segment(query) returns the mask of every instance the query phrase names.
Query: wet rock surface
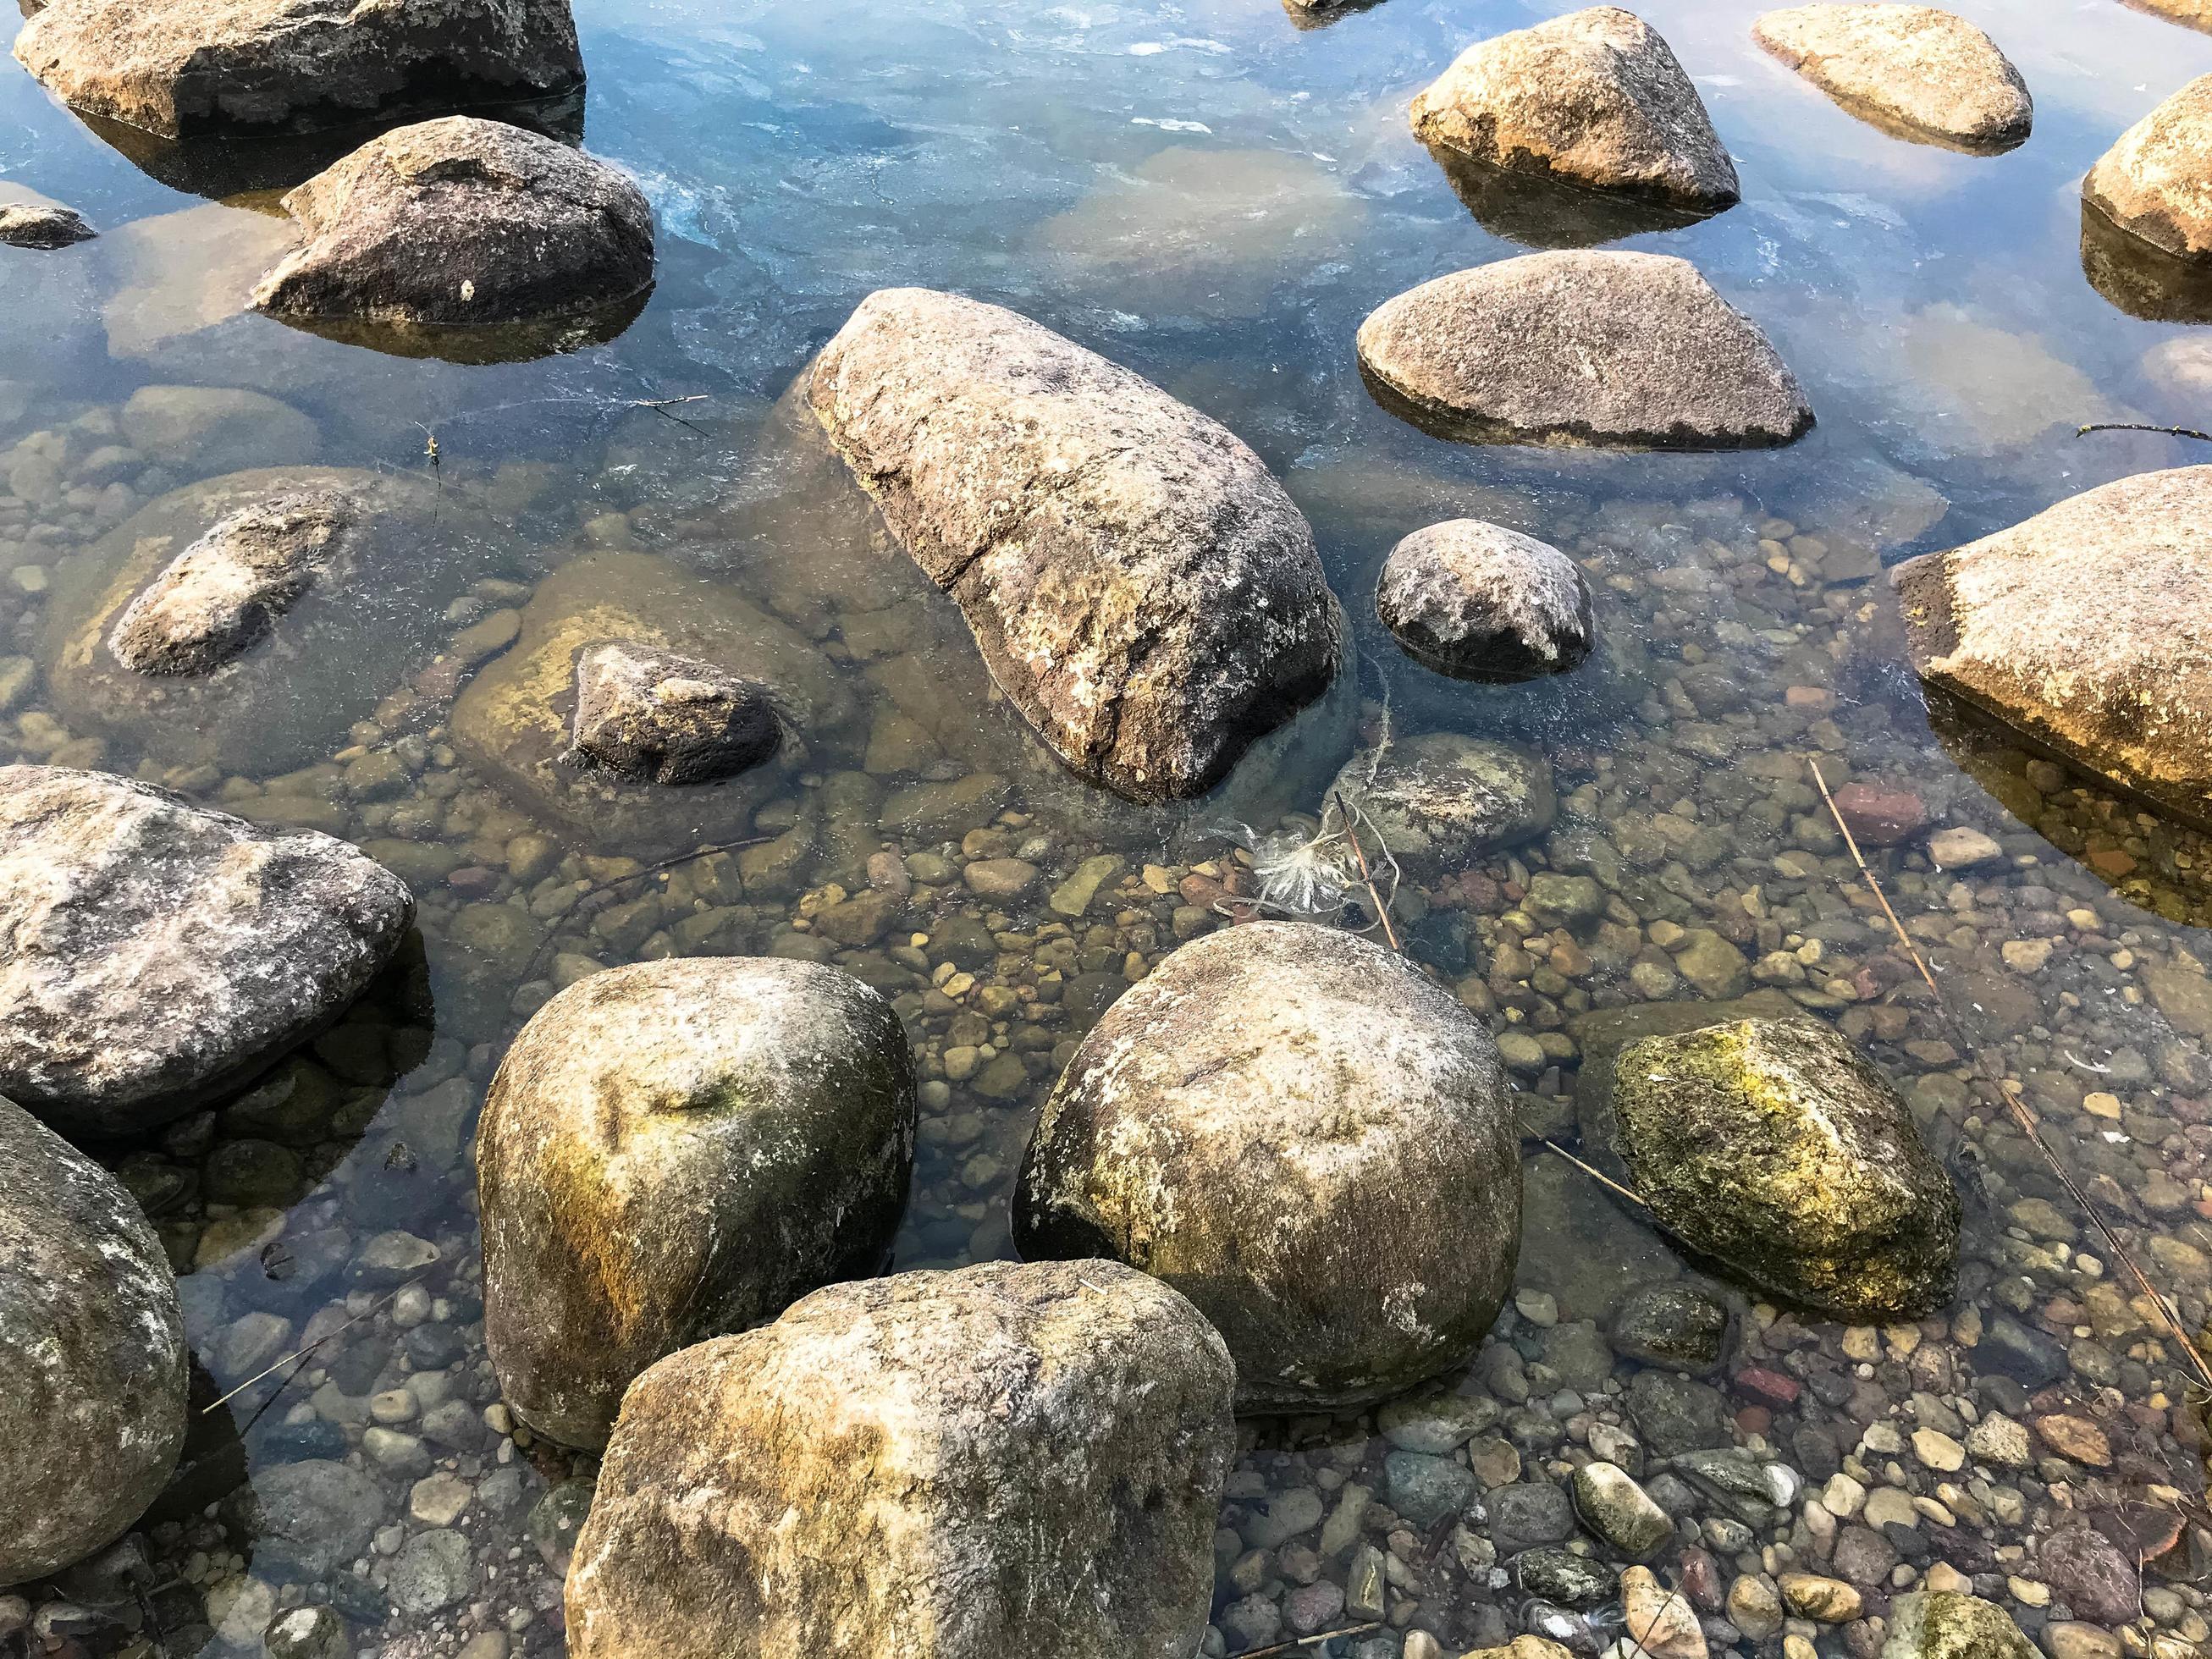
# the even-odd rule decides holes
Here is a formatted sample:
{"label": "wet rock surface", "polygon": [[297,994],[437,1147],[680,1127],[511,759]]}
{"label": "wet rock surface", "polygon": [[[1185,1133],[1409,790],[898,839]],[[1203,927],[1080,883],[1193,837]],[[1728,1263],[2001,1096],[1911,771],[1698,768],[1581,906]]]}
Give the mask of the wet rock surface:
{"label": "wet rock surface", "polygon": [[1372,823],[1402,868],[1419,879],[1443,874],[1488,850],[1511,846],[1540,834],[1551,823],[1557,808],[1553,775],[1544,757],[1526,749],[1448,732],[1431,732],[1405,738],[1379,755],[1354,757],[1330,788]]}
{"label": "wet rock surface", "polygon": [[32,250],[55,251],[93,239],[97,234],[75,210],[57,204],[0,203],[0,245]]}
{"label": "wet rock surface", "polygon": [[117,617],[106,647],[124,666],[142,674],[197,675],[210,672],[257,642],[310,586],[337,551],[333,546],[352,526],[354,508],[342,495],[328,492],[274,495],[222,519],[158,572]]}
{"label": "wet rock surface", "polygon": [[1571,670],[1589,653],[1594,633],[1593,604],[1588,585],[1573,562],[1550,545],[1503,526],[1461,519],[1426,527],[1400,541],[1385,562],[1376,590],[1377,612],[1405,652],[1424,666],[1457,679],[1509,683]]}
{"label": "wet rock surface", "polygon": [[578,658],[573,740],[576,752],[625,775],[669,784],[706,782],[744,772],[772,757],[781,739],[781,729],[767,686],[693,659],[619,641],[587,650]]}
{"label": "wet rock surface", "polygon": [[2212,212],[2208,212],[2203,185],[2204,155],[2212,141],[2212,76],[2190,82],[2126,131],[2083,179],[2082,196],[2085,205],[2126,235],[2198,267],[2212,257]]}
{"label": "wet rock surface", "polygon": [[2033,125],[2033,102],[2018,70],[1985,33],[1953,13],[1917,5],[1820,3],[1767,12],[1753,23],[1753,35],[1767,51],[1856,112],[1891,131],[1984,153],[2008,149],[2025,141]]}

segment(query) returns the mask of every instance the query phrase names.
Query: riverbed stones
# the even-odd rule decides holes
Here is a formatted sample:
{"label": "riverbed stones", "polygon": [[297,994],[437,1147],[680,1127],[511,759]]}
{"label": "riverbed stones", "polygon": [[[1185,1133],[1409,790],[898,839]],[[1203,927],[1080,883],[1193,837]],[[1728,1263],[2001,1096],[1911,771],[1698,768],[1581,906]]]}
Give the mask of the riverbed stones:
{"label": "riverbed stones", "polygon": [[1961,547],[1905,562],[1893,571],[1914,665],[1923,678],[2091,771],[2201,824],[2212,821],[2212,647],[2199,623],[2212,599],[2212,465],[2137,474],[2073,496],[2018,525]]}
{"label": "riverbed stones", "polygon": [[2212,262],[2212,199],[2204,190],[2205,157],[2212,149],[2212,75],[2191,81],[2124,132],[2083,178],[2083,202],[2118,230],[2169,255],[2198,264]]}
{"label": "riverbed stones", "polygon": [[472,327],[530,322],[605,310],[639,294],[653,283],[655,240],[650,209],[636,186],[619,170],[555,140],[502,122],[453,115],[383,133],[285,195],[283,204],[300,226],[304,241],[255,287],[251,305],[277,318]]}
{"label": "riverbed stones", "polygon": [[1550,765],[1541,756],[1519,746],[1441,731],[1400,739],[1381,753],[1354,756],[1331,785],[1330,799],[1340,794],[1354,811],[1363,814],[1407,877],[1431,881],[1465,868],[1484,853],[1519,844],[1543,833],[1552,823],[1558,805]]}
{"label": "riverbed stones", "polygon": [[766,1322],[817,1285],[878,1270],[904,1207],[916,1127],[915,1074],[901,1023],[882,997],[841,969],[806,962],[702,957],[630,964],[588,977],[560,992],[526,1023],[494,1078],[477,1135],[478,1189],[483,1222],[486,1340],[508,1406],[532,1428],[571,1446],[603,1444],[631,1379],[676,1349]]}
{"label": "riverbed stones", "polygon": [[105,774],[30,765],[0,767],[0,933],[10,945],[0,964],[0,1091],[71,1137],[125,1135],[161,1123],[240,1085],[337,1018],[392,957],[412,922],[412,896],[397,878],[349,845],[319,833],[271,830],[191,805],[171,793]]}
{"label": "riverbed stones", "polygon": [[0,1349],[9,1380],[0,1394],[0,1588],[40,1578],[93,1553],[133,1525],[167,1483],[185,1442],[188,1353],[174,1277],[154,1230],[120,1182],[9,1100],[0,1098]]}
{"label": "riverbed stones", "polygon": [[75,210],[58,204],[23,202],[0,203],[0,245],[30,250],[57,251],[94,238],[97,234]]}
{"label": "riverbed stones", "polygon": [[1485,41],[1468,49],[1411,105],[1412,130],[1423,142],[1500,169],[1704,210],[1723,209],[1740,198],[1737,176],[1696,89],[1663,39],[1631,11],[1599,5]]}
{"label": "riverbed stones", "polygon": [[1182,1659],[1200,1646],[1210,1604],[1216,1510],[1235,1449],[1232,1365],[1218,1336],[1181,1294],[1114,1261],[1086,1261],[910,1273],[817,1291],[766,1328],[686,1349],[644,1373],[626,1398],[566,1585],[568,1640],[574,1659],[718,1659],[727,1653],[837,1654],[849,1659],[983,1659],[1033,1651],[1077,1659]]}
{"label": "riverbed stones", "polygon": [[614,641],[586,650],[578,658],[573,737],[575,751],[628,777],[673,785],[709,781],[745,772],[774,756],[782,732],[767,686],[711,664],[626,641]]}
{"label": "riverbed stones", "polygon": [[1357,346],[1363,371],[1383,405],[1437,435],[1468,442],[1704,450],[1777,447],[1793,441],[1812,428],[1814,416],[1798,382],[1765,337],[1686,261],[1669,256],[1606,250],[1561,250],[1521,256],[1438,277],[1389,300],[1360,325]]}
{"label": "riverbed stones", "polygon": [[441,105],[526,100],[564,94],[581,87],[583,69],[568,0],[440,0],[431,4],[332,11],[315,0],[198,0],[180,7],[161,0],[53,0],[33,13],[14,47],[16,58],[53,92],[81,111],[165,137],[343,125],[377,113]]}
{"label": "riverbed stones", "polygon": [[1226,429],[1133,374],[1007,309],[925,289],[871,294],[822,352],[806,385],[813,410],[900,545],[961,607],[994,679],[1053,751],[1077,775],[1139,802],[1188,798],[1218,783],[1248,747],[1327,691],[1344,655],[1341,624],[1305,520],[1258,457]]}
{"label": "riverbed stones", "polygon": [[1509,684],[1565,672],[1588,656],[1594,635],[1593,601],[1588,583],[1572,560],[1546,543],[1498,525],[1462,518],[1430,526],[1399,541],[1384,562],[1376,589],[1377,613],[1407,653],[1426,668],[1457,679]]}
{"label": "riverbed stones", "polygon": [[1617,1054],[1606,1113],[1583,1121],[1583,1144],[1619,1159],[1658,1224],[1689,1247],[1754,1285],[1828,1316],[1865,1323],[1917,1317],[1948,1303],[1956,1276],[1960,1206],[1948,1176],[1921,1142],[1908,1108],[1887,1079],[1831,1027],[1808,1017],[1756,1017],[1632,1042]]}
{"label": "riverbed stones", "polygon": [[1845,108],[1892,133],[1981,153],[2008,149],[2025,141],[2033,127],[2033,101],[2022,76],[1988,35],[1960,16],[1930,7],[1894,3],[1817,3],[1765,13],[1753,23],[1753,37],[1772,55],[1829,94]]}
{"label": "riverbed stones", "polygon": [[2039,1652],[2004,1608],[1983,1598],[1955,1591],[1918,1590],[1899,1595],[1892,1601],[1887,1636],[1881,1650],[1881,1659],[2035,1659]]}
{"label": "riverbed stones", "polygon": [[1203,937],[1180,947],[1113,1005],[1086,1036],[1045,1106],[1024,1158],[1013,1205],[1015,1243],[1030,1258],[1110,1255],[1176,1285],[1219,1328],[1237,1363],[1239,1408],[1252,1412],[1336,1407],[1382,1398],[1464,1361],[1493,1320],[1512,1281],[1521,1212],[1517,1133],[1495,1044],[1480,1022],[1395,954],[1357,936],[1303,922],[1259,922]]}

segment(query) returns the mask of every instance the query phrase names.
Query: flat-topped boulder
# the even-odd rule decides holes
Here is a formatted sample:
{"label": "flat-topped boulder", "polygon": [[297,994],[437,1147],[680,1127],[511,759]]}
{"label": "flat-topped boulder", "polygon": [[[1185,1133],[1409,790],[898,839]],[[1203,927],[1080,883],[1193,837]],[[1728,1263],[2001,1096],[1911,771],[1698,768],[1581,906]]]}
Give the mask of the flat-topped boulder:
{"label": "flat-topped boulder", "polygon": [[1897,135],[1985,154],[2012,149],[2026,140],[2033,126],[2033,104],[2024,79],[1999,47],[1978,27],[1950,12],[1921,5],[1884,3],[1814,3],[1769,12],[1753,21],[1753,36],[1765,50],[1827,93],[1847,110]]}
{"label": "flat-topped boulder", "polygon": [[1468,49],[1411,105],[1412,130],[1425,143],[1492,167],[1709,212],[1739,200],[1738,176],[1694,86],[1662,38],[1634,14],[1617,7],[1599,5],[1487,40]]}
{"label": "flat-topped boulder", "polygon": [[585,76],[568,0],[410,0],[405,5],[334,8],[314,0],[52,0],[29,17],[15,46],[15,57],[51,90],[77,109],[155,135],[174,138],[273,129],[297,131],[348,125],[383,112],[551,96],[580,88]]}
{"label": "flat-topped boulder", "polygon": [[336,1019],[391,958],[412,922],[413,899],[399,879],[347,843],[315,832],[276,832],[194,806],[170,793],[109,775],[39,766],[0,767],[0,936],[10,943],[0,963],[0,1091],[71,1136],[120,1136],[161,1123],[240,1085]]}
{"label": "flat-topped boulder", "polygon": [[1759,328],[1724,301],[1692,265],[1674,257],[1614,251],[1565,250],[1528,254],[1439,277],[1389,300],[1364,319],[1357,335],[1360,365],[1380,403],[1436,434],[1465,441],[1680,449],[1734,449],[1786,445],[1812,428],[1814,416],[1798,382]]}
{"label": "flat-topped boulder", "polygon": [[0,245],[33,250],[56,251],[94,238],[97,234],[75,210],[58,204],[20,202],[0,203]]}
{"label": "flat-topped boulder", "polygon": [[1079,775],[1140,802],[1194,797],[1221,781],[1249,745],[1326,692],[1343,658],[1340,623],[1306,521],[1257,456],[1225,428],[1128,371],[1013,312],[946,293],[884,289],[866,299],[817,360],[808,386],[813,410],[898,543],[961,606],[994,679],[1042,739]]}
{"label": "flat-topped boulder", "polygon": [[1967,544],[1905,562],[1893,571],[1913,663],[1922,678],[2073,762],[2196,823],[2212,824],[2212,646],[2203,621],[2212,611],[2212,466],[2200,465],[2136,475],[2075,495],[2016,526]]}
{"label": "flat-topped boulder", "polygon": [[2083,201],[2118,229],[2164,252],[2195,263],[2212,261],[2212,75],[2192,80],[2124,133],[2083,178]]}
{"label": "flat-topped boulder", "polygon": [[698,659],[622,640],[592,647],[578,657],[572,743],[577,753],[624,776],[668,784],[705,783],[744,772],[772,757],[781,741],[781,728],[767,685]]}
{"label": "flat-topped boulder", "polygon": [[1594,636],[1593,599],[1586,580],[1574,562],[1550,544],[1500,526],[1474,520],[1454,520],[1425,527],[1398,542],[1385,561],[1376,591],[1378,615],[1408,655],[1425,666],[1455,679],[1501,683],[1522,681],[1571,670],[1589,654]]}

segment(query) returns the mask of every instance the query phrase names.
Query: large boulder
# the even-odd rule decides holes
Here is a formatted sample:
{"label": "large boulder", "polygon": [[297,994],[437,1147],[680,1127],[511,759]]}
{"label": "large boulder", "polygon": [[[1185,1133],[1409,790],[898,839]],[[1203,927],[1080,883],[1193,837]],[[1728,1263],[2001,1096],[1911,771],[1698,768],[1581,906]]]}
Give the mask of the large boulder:
{"label": "large boulder", "polygon": [[0,1098],[0,1365],[8,1382],[0,1391],[0,1588],[42,1577],[89,1554],[133,1525],[167,1484],[185,1439],[188,1354],[175,1279],[158,1238],[131,1194],[110,1175],[10,1102]]}
{"label": "large boulder", "polygon": [[288,467],[226,474],[160,496],[63,568],[44,641],[46,680],[59,710],[74,721],[157,749],[166,761],[269,775],[309,764],[346,745],[349,726],[368,717],[440,643],[422,624],[499,567],[501,538],[484,517],[416,480],[349,469]]}
{"label": "large boulder", "polygon": [[1814,416],[1797,381],[1758,327],[1728,304],[1690,264],[1669,256],[1610,251],[1565,250],[1528,254],[1433,279],[1386,302],[1366,319],[1357,333],[1360,366],[1381,403],[1435,434],[1468,441],[1724,450],[1786,445],[1812,428]]}
{"label": "large boulder", "polygon": [[1182,1295],[1115,1262],[994,1264],[834,1285],[801,1300],[769,1327],[689,1348],[647,1370],[626,1397],[567,1581],[567,1637],[571,1659],[722,1659],[729,1654],[835,1655],[840,1659],[992,1659],[1033,1652],[1065,1659],[1182,1659],[1197,1650],[1207,1623],[1218,1499],[1234,1455],[1233,1369],[1220,1338]]}
{"label": "large boulder", "polygon": [[[1407,878],[1425,883],[1464,869],[1483,854],[1531,840],[1549,829],[1558,807],[1551,766],[1542,756],[1516,745],[1447,732],[1434,732],[1397,739],[1379,753],[1359,753],[1344,766],[1331,787],[1329,801],[1341,796],[1362,817],[1358,829],[1369,842],[1378,838]],[[1367,845],[1368,857],[1377,863],[1375,847]]]}
{"label": "large boulder", "polygon": [[1376,590],[1378,615],[1407,654],[1425,666],[1455,679],[1504,683],[1522,681],[1571,670],[1589,654],[1594,635],[1593,599],[1587,582],[1575,562],[1546,543],[1500,526],[1464,518],[1427,526],[1400,540],[1385,560]]}
{"label": "large boulder", "polygon": [[1919,5],[1882,3],[1805,4],[1764,14],[1753,21],[1753,36],[1768,52],[1832,95],[1843,106],[1884,130],[1978,153],[2010,149],[2026,140],[2033,126],[2033,102],[2018,70],[1985,33],[1954,13]]}
{"label": "large boulder", "polygon": [[901,1022],[879,994],[840,969],[803,961],[704,957],[635,963],[584,979],[556,995],[524,1025],[493,1079],[477,1138],[487,1342],[508,1405],[534,1429],[572,1446],[603,1444],[629,1382],[643,1370],[675,1350],[770,1320],[805,1291],[881,1267],[904,1208],[916,1124],[915,1075]]}
{"label": "large boulder", "polygon": [[295,131],[349,124],[381,112],[548,96],[580,88],[584,71],[568,0],[411,0],[405,5],[334,8],[318,0],[53,0],[33,13],[17,39],[14,56],[46,86],[76,108],[143,131],[173,137],[274,128]]}
{"label": "large boulder", "polygon": [[413,900],[399,879],[349,845],[319,833],[273,831],[192,805],[167,791],[100,773],[19,764],[0,769],[0,1090],[70,1135],[118,1136],[163,1122],[243,1083],[335,1020],[388,962],[412,923]]}
{"label": "large boulder", "polygon": [[1410,106],[1413,131],[1425,143],[1493,167],[1705,210],[1722,209],[1739,200],[1738,177],[1698,92],[1662,38],[1636,15],[1615,6],[1596,6],[1485,41],[1468,49]]}
{"label": "large boulder", "polygon": [[1343,656],[1340,621],[1305,520],[1258,457],[1226,429],[1127,370],[1010,311],[947,294],[908,288],[870,295],[823,350],[811,374],[811,400],[833,444],[876,501],[892,534],[928,575],[960,604],[994,680],[1069,769],[1132,799],[1152,801],[1198,795],[1225,775],[1247,747],[1327,690]]}
{"label": "large boulder", "polygon": [[1913,663],[1923,678],[2086,768],[2197,823],[2212,823],[2212,643],[2201,623],[2212,603],[2212,465],[2137,474],[2075,495],[2016,526],[1966,545],[1905,562],[1893,571]]}
{"label": "large boulder", "polygon": [[1260,922],[1209,935],[1182,946],[1111,1006],[1087,1035],[1043,1109],[1023,1162],[1013,1204],[1015,1243],[1030,1258],[1109,1255],[1175,1285],[1220,1329],[1237,1360],[1240,1408],[1266,1411],[1338,1407],[1383,1398],[1465,1361],[1489,1328],[1512,1283],[1522,1212],[1517,1127],[1495,1045],[1484,1025],[1401,957],[1355,935],[1302,922]]}
{"label": "large boulder", "polygon": [[1631,1042],[1614,1057],[1611,1093],[1602,1103],[1585,1102],[1583,1143],[1602,1160],[1622,1167],[1656,1222],[1686,1246],[1755,1286],[1828,1316],[1865,1324],[1918,1317],[1947,1304],[1954,1288],[1961,1206],[1947,1174],[1922,1143],[1907,1106],[1887,1080],[1829,1025],[1805,1016],[1756,1017]]}
{"label": "large boulder", "polygon": [[376,137],[284,196],[283,205],[299,224],[305,240],[253,289],[252,307],[279,318],[480,328],[602,312],[635,297],[653,282],[654,235],[651,211],[639,189],[620,171],[553,139],[502,122],[456,115],[402,127]]}
{"label": "large boulder", "polygon": [[2212,75],[2191,81],[2124,133],[2086,174],[2082,185],[2083,202],[2120,231],[2166,253],[2194,263],[2212,262],[2212,191],[2206,187],[2212,159]]}

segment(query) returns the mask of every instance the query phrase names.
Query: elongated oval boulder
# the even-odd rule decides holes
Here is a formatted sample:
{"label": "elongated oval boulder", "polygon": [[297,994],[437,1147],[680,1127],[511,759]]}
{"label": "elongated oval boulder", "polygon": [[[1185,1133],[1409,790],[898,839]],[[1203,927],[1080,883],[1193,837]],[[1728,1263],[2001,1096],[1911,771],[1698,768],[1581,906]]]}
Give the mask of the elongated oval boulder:
{"label": "elongated oval boulder", "polygon": [[1188,1659],[1203,1638],[1213,1579],[1212,1547],[1222,1487],[1234,1455],[1233,1368],[1218,1335],[1175,1290],[1109,1261],[915,1272],[817,1291],[766,1328],[689,1348],[647,1370],[626,1396],[566,1583],[570,1659],[727,1659],[728,1655],[836,1655],[838,1659],[998,1659],[1031,1653],[1061,1659]]}
{"label": "elongated oval boulder", "polygon": [[125,606],[107,639],[108,648],[123,665],[143,674],[196,675],[207,673],[239,654],[266,633],[306,591],[333,556],[334,544],[358,516],[353,503],[334,491],[272,495],[221,520],[167,564]]}
{"label": "elongated oval boulder", "polygon": [[1918,1317],[1947,1304],[1955,1285],[1960,1207],[1949,1178],[1922,1144],[1907,1106],[1887,1080],[1831,1027],[1809,1017],[1756,1017],[1631,1042],[1615,1058],[1610,1094],[1583,1123],[1584,1146],[1626,1166],[1628,1180],[1662,1229],[1755,1286],[1828,1316],[1863,1323]]}
{"label": "elongated oval boulder", "polygon": [[1737,175],[1698,93],[1663,39],[1634,14],[1617,7],[1599,5],[1480,43],[1467,50],[1439,79],[1414,100],[1409,113],[1413,131],[1423,142],[1490,166],[1706,210],[1726,207],[1740,198]]}
{"label": "elongated oval boulder", "polygon": [[1378,842],[1409,878],[1426,882],[1456,873],[1485,853],[1530,840],[1550,828],[1558,806],[1552,768],[1541,755],[1517,745],[1437,731],[1397,740],[1380,754],[1356,754],[1334,779],[1328,799],[1342,798],[1360,817],[1357,829],[1367,842]]}
{"label": "elongated oval boulder", "polygon": [[1567,671],[1588,657],[1594,635],[1593,598],[1579,568],[1557,548],[1505,527],[1474,520],[1455,520],[1425,527],[1399,541],[1385,561],[1376,587],[1377,614],[1410,657],[1439,673],[1465,680],[1511,683]]}
{"label": "elongated oval boulder", "polygon": [[1811,428],[1814,416],[1798,383],[1760,331],[1723,299],[1690,264],[1674,257],[1613,251],[1565,250],[1528,254],[1437,278],[1388,301],[1364,320],[1357,335],[1361,368],[1382,404],[1437,435],[1468,441],[1688,449],[1731,449],[1786,445]]}
{"label": "elongated oval boulder", "polygon": [[881,996],[838,969],[799,961],[702,957],[629,964],[574,983],[534,1013],[507,1052],[488,1096],[477,1139],[487,1342],[508,1405],[536,1430],[571,1446],[603,1444],[629,1382],[654,1361],[691,1344],[759,1324],[817,1285],[879,1269],[903,1211],[915,1135],[915,1077],[901,1022]]}
{"label": "elongated oval boulder", "polygon": [[2212,75],[2192,80],[2128,130],[2087,173],[2082,185],[2083,201],[2120,230],[2165,252],[2194,262],[2212,261]]}
{"label": "elongated oval boulder", "polygon": [[412,923],[413,899],[398,878],[348,844],[320,833],[270,830],[192,805],[169,792],[101,773],[17,764],[0,773],[0,1091],[72,1137],[125,1135],[167,1121],[251,1078],[336,1019],[389,961]]}
{"label": "elongated oval boulder", "polygon": [[1490,1326],[1513,1279],[1522,1210],[1517,1128],[1494,1042],[1480,1022],[1397,955],[1355,935],[1306,923],[1263,921],[1187,943],[1111,1006],[1085,1037],[1044,1108],[1021,1165],[1014,1203],[1014,1240],[1029,1258],[1109,1255],[1175,1285],[1221,1331],[1237,1364],[1240,1410],[1265,1411],[1345,1406],[1385,1397],[1464,1361]]}
{"label": "elongated oval boulder", "polygon": [[808,391],[831,442],[879,506],[890,532],[928,575],[959,603],[994,680],[1062,761],[1079,775],[1138,801],[1199,795],[1225,775],[1249,744],[1322,695],[1336,672],[1343,650],[1340,620],[1306,521],[1256,455],[1224,428],[1127,370],[1014,313],[951,295],[908,288],[871,294],[820,355]]}
{"label": "elongated oval boulder", "polygon": [[1926,6],[1894,3],[1816,3],[1769,12],[1753,21],[1753,36],[1766,50],[1856,114],[1898,135],[1984,153],[2008,149],[2025,141],[2033,128],[2033,101],[2019,71],[1985,33],[1954,14]]}
{"label": "elongated oval boulder", "polygon": [[304,244],[265,276],[251,295],[253,307],[284,319],[480,327],[596,313],[632,298],[653,283],[655,241],[650,207],[623,173],[555,140],[501,122],[455,115],[399,128],[379,136],[284,196],[283,205],[301,227]]}
{"label": "elongated oval boulder", "polygon": [[256,129],[304,130],[346,125],[383,112],[548,97],[580,88],[584,70],[568,0],[411,0],[403,5],[332,7],[318,0],[52,0],[33,15],[17,39],[14,55],[30,72],[74,107],[152,134],[174,138]]}
{"label": "elongated oval boulder", "polygon": [[2202,623],[2212,611],[2212,465],[2139,474],[2077,495],[2018,525],[1961,547],[1905,561],[1893,570],[1913,663],[1922,678],[2090,770],[2198,824],[2212,824],[2212,647]]}
{"label": "elongated oval boulder", "polygon": [[113,1177],[8,1100],[0,1099],[0,1367],[8,1382],[0,1391],[0,1588],[42,1577],[99,1549],[135,1523],[167,1483],[185,1441],[188,1354],[174,1278],[157,1237],[131,1195]]}

